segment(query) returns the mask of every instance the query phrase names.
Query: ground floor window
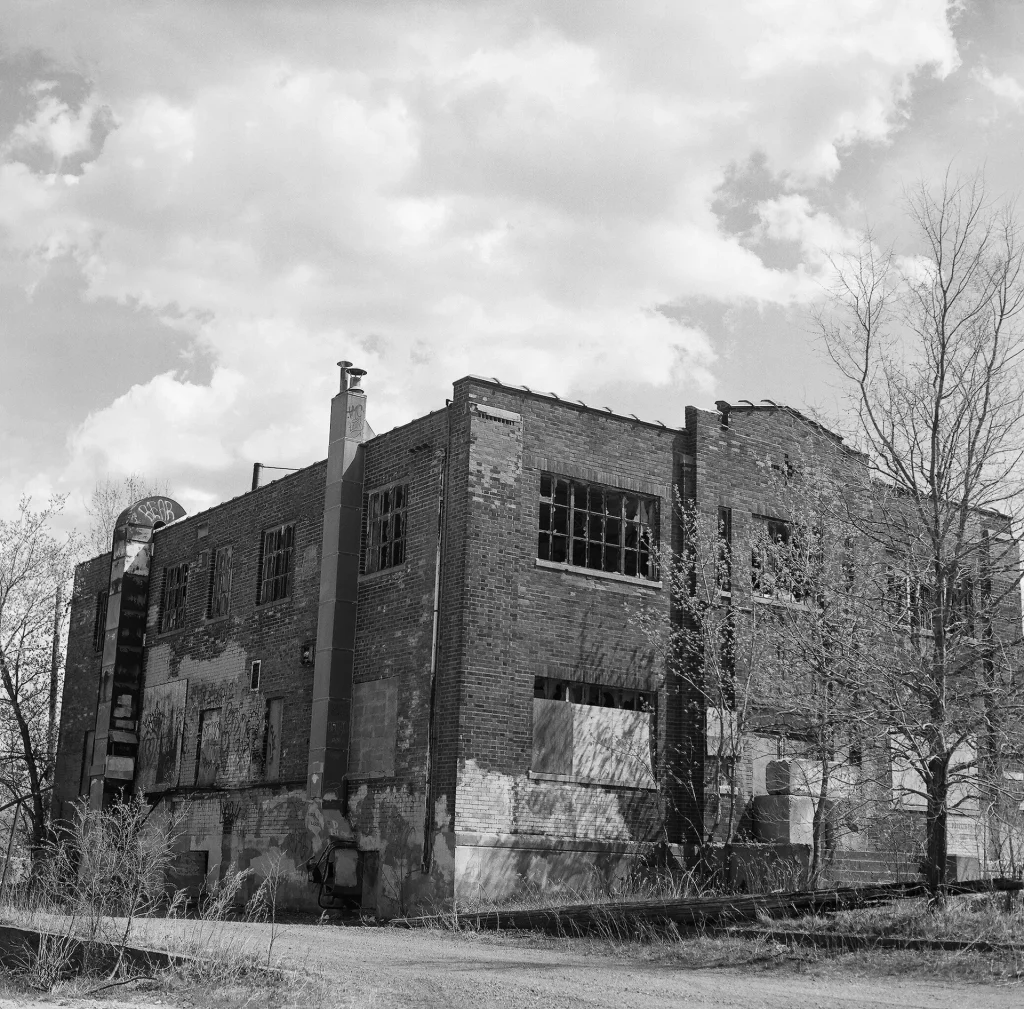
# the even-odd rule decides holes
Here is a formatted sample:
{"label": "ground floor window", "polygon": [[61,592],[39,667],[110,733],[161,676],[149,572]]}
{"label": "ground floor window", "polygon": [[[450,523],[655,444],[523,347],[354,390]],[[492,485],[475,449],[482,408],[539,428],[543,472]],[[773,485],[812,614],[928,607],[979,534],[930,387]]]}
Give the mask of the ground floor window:
{"label": "ground floor window", "polygon": [[531,772],[540,775],[549,775],[599,783],[646,788],[655,787],[652,756],[653,695],[644,691],[598,684],[577,683],[549,678],[537,678],[535,686]]}

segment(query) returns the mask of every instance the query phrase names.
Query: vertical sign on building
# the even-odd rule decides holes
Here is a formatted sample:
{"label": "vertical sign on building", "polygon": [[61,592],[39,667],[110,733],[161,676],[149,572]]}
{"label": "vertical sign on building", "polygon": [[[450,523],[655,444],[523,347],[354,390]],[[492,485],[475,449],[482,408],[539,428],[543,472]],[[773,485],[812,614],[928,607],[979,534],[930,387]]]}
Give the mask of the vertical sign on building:
{"label": "vertical sign on building", "polygon": [[137,762],[142,682],[144,636],[147,616],[150,567],[154,529],[185,516],[184,508],[168,497],[156,496],[143,499],[123,511],[117,519],[114,532],[92,766],[90,772],[90,807],[101,809],[108,797],[121,790],[131,792]]}

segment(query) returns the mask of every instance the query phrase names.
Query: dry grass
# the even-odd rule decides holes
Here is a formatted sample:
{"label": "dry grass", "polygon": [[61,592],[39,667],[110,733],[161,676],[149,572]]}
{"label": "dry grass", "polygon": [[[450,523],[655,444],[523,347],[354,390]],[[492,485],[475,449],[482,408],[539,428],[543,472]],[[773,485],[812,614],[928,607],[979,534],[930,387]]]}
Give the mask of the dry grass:
{"label": "dry grass", "polygon": [[838,933],[869,937],[901,937],[1009,944],[1024,944],[1024,904],[1021,897],[999,893],[948,898],[942,906],[931,908],[924,898],[903,900],[886,905],[772,922],[776,928],[794,931]]}
{"label": "dry grass", "polygon": [[510,942],[524,949],[562,949],[567,956],[615,957],[680,970],[739,970],[753,972],[789,972],[838,981],[848,978],[913,977],[923,980],[980,983],[1020,983],[1024,977],[1024,954],[986,953],[974,950],[958,951],[927,951],[871,949],[844,952],[801,946],[791,946],[768,937],[748,938],[719,934],[682,934],[667,927],[628,940],[605,935],[555,937],[528,931],[481,932],[463,931],[465,940],[504,946]]}
{"label": "dry grass", "polygon": [[[90,1009],[96,1009],[98,1001],[128,1006],[178,1005],[192,1009],[286,1009],[341,1009],[357,1004],[338,991],[326,977],[306,971],[250,972],[205,970],[199,974],[183,968],[170,968],[148,976],[101,979],[80,976],[59,981],[44,994],[48,1002],[77,1004],[79,1000]],[[23,976],[0,973],[0,998],[7,998],[19,1004],[42,993]],[[364,1006],[368,1003],[363,998],[357,1005]]]}
{"label": "dry grass", "polygon": [[[853,975],[913,975],[923,978],[980,982],[1019,982],[1024,976],[1024,897],[995,894],[949,898],[942,907],[931,908],[925,899],[909,899],[875,907],[824,915],[758,921],[769,934],[760,938],[745,938],[714,931],[682,930],[671,923],[660,923],[609,910],[589,935],[556,937],[528,931],[476,931],[470,927],[463,930],[485,944],[513,942],[528,948],[564,947],[568,952],[617,956],[686,969],[734,968],[752,970],[787,970],[833,977],[845,973]],[[629,881],[615,893],[595,889],[563,889],[555,895],[525,886],[512,898],[501,903],[481,901],[457,907],[460,912],[545,908],[560,905],[707,896],[715,894],[692,877],[650,874],[639,881]],[[843,933],[869,938],[895,936],[1021,945],[1021,952],[989,952],[973,949],[954,951],[865,948],[847,952],[792,945],[771,936],[771,930]],[[436,927],[459,932],[454,914],[442,915]]]}
{"label": "dry grass", "polygon": [[453,911],[459,913],[482,913],[493,911],[534,910],[560,906],[654,900],[668,900],[717,895],[720,891],[715,889],[694,872],[673,872],[648,866],[641,862],[632,874],[610,887],[595,877],[592,883],[581,885],[565,885],[549,879],[542,885],[523,876],[513,894],[499,901],[477,898],[458,902]]}

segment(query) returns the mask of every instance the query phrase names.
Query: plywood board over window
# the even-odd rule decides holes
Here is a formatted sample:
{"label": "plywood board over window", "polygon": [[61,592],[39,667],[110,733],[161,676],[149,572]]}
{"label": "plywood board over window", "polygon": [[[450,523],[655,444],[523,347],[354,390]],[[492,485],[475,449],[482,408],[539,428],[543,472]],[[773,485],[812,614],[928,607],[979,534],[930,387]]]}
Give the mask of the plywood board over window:
{"label": "plywood board over window", "polygon": [[593,783],[642,788],[655,788],[651,756],[651,712],[535,698],[532,773],[556,775]]}
{"label": "plywood board over window", "polygon": [[215,782],[220,762],[220,738],[221,708],[212,708],[201,711],[199,724],[196,769],[196,785],[201,786],[212,786]]}
{"label": "plywood board over window", "polygon": [[178,786],[181,745],[187,694],[187,679],[178,679],[147,688],[144,695],[142,715],[140,722],[139,775],[141,790],[145,792],[164,790]]}
{"label": "plywood board over window", "polygon": [[264,769],[265,777],[269,780],[277,780],[280,776],[280,763],[282,744],[281,734],[282,730],[283,706],[283,698],[271,698],[266,703],[266,729],[264,753]]}
{"label": "plywood board over window", "polygon": [[352,715],[352,732],[350,752],[352,774],[382,776],[394,775],[397,720],[397,677],[389,677],[382,679],[355,684],[353,688]]}

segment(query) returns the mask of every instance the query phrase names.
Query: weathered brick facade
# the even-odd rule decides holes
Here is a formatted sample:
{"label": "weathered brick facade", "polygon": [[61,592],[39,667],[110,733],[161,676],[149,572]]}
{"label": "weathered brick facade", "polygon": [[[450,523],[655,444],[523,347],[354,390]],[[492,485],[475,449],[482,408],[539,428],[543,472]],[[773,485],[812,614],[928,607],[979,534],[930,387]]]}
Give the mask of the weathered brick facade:
{"label": "weathered brick facade", "polygon": [[[538,532],[549,519],[542,497],[554,478],[584,497],[589,487],[653,507],[650,532],[662,547],[679,548],[678,497],[688,495],[704,512],[731,506],[737,543],[749,534],[750,516],[776,514],[771,464],[859,466],[861,462],[825,431],[786,409],[734,410],[725,426],[722,415],[688,409],[685,430],[672,429],[476,378],[463,378],[447,407],[361,444],[363,528],[351,681],[330,686],[351,720],[344,788],[312,791],[308,775],[314,703],[314,650],[332,647],[332,629],[323,625],[327,544],[337,557],[338,530],[324,529],[325,488],[333,458],[154,532],[136,788],[188,814],[181,846],[208,875],[252,866],[258,878],[277,859],[285,873],[280,897],[295,907],[315,907],[318,889],[305,881],[305,862],[333,838],[359,856],[350,884],[362,886],[364,903],[386,913],[483,893],[500,896],[527,885],[608,886],[654,846],[683,858],[701,831],[705,813],[704,706],[643,630],[674,619],[669,583],[651,567],[644,577],[621,560],[619,572],[540,556]],[[58,815],[79,795],[85,734],[95,718],[100,656],[92,648],[96,597],[105,588],[110,556],[81,564],[76,575],[55,794]],[[287,590],[274,601],[260,601],[265,531],[288,527]],[[187,598],[181,626],[162,632],[165,571],[188,565]],[[567,740],[542,734],[539,720],[551,699],[574,699]],[[228,613],[211,617],[218,549],[232,548]],[[743,772],[745,801],[763,787],[764,757],[750,752]],[[600,754],[602,724],[637,751]],[[750,606],[749,587],[737,586],[736,604]]]}

